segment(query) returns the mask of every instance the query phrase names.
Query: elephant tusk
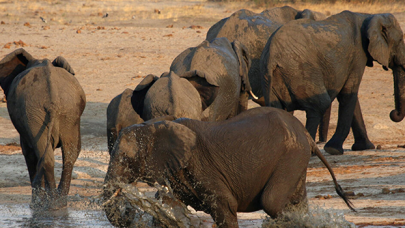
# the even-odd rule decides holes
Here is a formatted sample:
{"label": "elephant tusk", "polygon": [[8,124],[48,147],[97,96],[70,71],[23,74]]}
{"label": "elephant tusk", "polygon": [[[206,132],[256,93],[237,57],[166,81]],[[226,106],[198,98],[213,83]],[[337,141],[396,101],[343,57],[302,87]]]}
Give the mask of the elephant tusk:
{"label": "elephant tusk", "polygon": [[257,100],[259,98],[250,90],[249,89],[249,93],[253,98],[253,99]]}
{"label": "elephant tusk", "polygon": [[111,202],[114,198],[118,196],[118,194],[123,190],[120,188],[118,189],[117,189],[115,193],[105,202],[102,204],[103,207]]}

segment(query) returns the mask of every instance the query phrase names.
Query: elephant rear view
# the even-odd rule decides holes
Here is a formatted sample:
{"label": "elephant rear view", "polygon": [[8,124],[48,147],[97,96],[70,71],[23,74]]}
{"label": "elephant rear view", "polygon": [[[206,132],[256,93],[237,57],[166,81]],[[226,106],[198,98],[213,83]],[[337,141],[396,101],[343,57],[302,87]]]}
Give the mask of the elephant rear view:
{"label": "elephant rear view", "polygon": [[123,92],[112,99],[107,108],[107,144],[109,153],[111,153],[112,148],[116,139],[117,139],[119,132],[124,128],[134,124],[139,124],[145,121],[133,110],[131,103],[131,98],[133,90],[129,89],[125,89]]}
{"label": "elephant rear view", "polygon": [[[0,84],[4,91],[7,99],[7,107],[12,122],[20,135],[20,142],[28,169],[32,188],[32,207],[36,207],[56,209],[67,205],[67,195],[69,191],[73,166],[81,150],[80,125],[80,118],[85,107],[86,101],[84,92],[74,75],[74,71],[63,57],[59,56],[52,62],[47,59],[41,60],[35,59],[23,49],[17,49],[0,61]],[[57,189],[54,174],[54,150],[58,147],[62,147],[63,169],[59,185]]]}
{"label": "elephant rear view", "polygon": [[170,72],[163,74],[160,78],[149,74],[134,90],[131,100],[132,105],[135,111],[145,120],[149,120],[155,118],[169,115],[177,118],[184,117],[207,121],[214,121],[223,120],[236,115],[242,111],[247,109],[248,95],[250,88],[247,74],[250,64],[250,60],[246,48],[237,41],[231,43],[225,38],[219,38],[211,42],[205,41],[198,46],[187,49],[175,58],[170,68]]}

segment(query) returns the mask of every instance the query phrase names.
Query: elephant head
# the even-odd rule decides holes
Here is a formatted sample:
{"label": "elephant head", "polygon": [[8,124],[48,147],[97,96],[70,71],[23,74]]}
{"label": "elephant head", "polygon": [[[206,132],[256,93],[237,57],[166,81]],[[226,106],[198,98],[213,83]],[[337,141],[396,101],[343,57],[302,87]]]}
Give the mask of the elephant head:
{"label": "elephant head", "polygon": [[[154,123],[148,123],[133,125],[122,130],[113,149],[107,173],[105,178],[103,192],[103,197],[105,201],[110,200],[114,194],[118,198],[122,184],[126,184],[131,183],[137,180],[143,181],[151,185],[156,182],[161,184],[165,184],[165,178],[187,166],[195,148],[197,138],[195,132],[183,125],[168,121],[162,121]],[[128,207],[124,213],[118,211],[118,209],[110,205],[106,205],[104,209],[108,219],[114,226],[127,226],[131,223],[133,214]],[[125,216],[120,216],[121,214],[125,214]]]}
{"label": "elephant head", "polygon": [[[27,69],[35,66],[42,63],[42,61],[35,59],[27,52],[22,48],[20,48],[9,54],[4,58],[0,62],[0,85],[4,91],[6,98],[12,82],[16,76]],[[52,63],[54,66],[63,68],[73,75],[75,74],[72,68],[66,60],[62,56],[58,56]]]}
{"label": "elephant head", "polygon": [[386,71],[389,68],[393,70],[394,82],[395,109],[390,114],[391,121],[400,122],[405,116],[405,46],[403,37],[403,33],[398,22],[392,14],[378,14],[370,17],[364,22],[364,30],[368,45],[367,48],[369,57],[367,65],[372,66],[372,61],[376,61],[380,63]]}

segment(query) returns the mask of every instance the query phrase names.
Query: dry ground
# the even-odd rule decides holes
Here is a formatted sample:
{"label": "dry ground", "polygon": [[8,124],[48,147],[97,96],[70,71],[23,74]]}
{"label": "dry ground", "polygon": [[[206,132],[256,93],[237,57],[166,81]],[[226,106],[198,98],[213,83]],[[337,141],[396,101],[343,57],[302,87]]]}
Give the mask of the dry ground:
{"label": "dry ground", "polygon": [[[59,55],[65,56],[76,72],[76,76],[84,89],[87,97],[87,104],[81,123],[83,149],[75,166],[70,196],[69,207],[85,209],[89,207],[88,200],[99,193],[109,161],[106,143],[106,108],[111,99],[126,88],[133,88],[149,73],[159,75],[168,70],[171,62],[180,52],[189,47],[195,46],[202,42],[209,27],[222,18],[241,8],[249,8],[259,13],[262,9],[240,3],[221,4],[202,1],[181,0],[175,1],[120,1],[116,0],[106,1],[87,0],[83,1],[0,1],[0,59],[17,48],[22,46],[35,57],[53,59]],[[308,172],[307,190],[310,203],[333,209],[344,214],[346,219],[360,225],[405,225],[405,148],[405,122],[393,123],[389,118],[389,112],[394,108],[392,74],[384,70],[376,63],[374,68],[367,68],[360,89],[360,100],[369,136],[376,146],[380,145],[381,149],[362,152],[353,152],[349,150],[353,140],[350,135],[344,146],[346,150],[344,156],[326,156],[334,169],[340,183],[346,191],[353,191],[353,202],[358,212],[350,212],[341,199],[337,197],[329,176],[317,158],[312,158]],[[5,102],[0,104],[0,205],[25,204],[29,202],[31,192],[28,175],[24,159],[18,146],[18,136],[9,119]],[[405,7],[400,5],[349,5],[345,4],[331,5],[320,4],[318,5],[292,5],[298,9],[310,8],[328,14],[334,14],[346,9],[372,13],[393,12],[405,30]],[[258,226],[257,220],[262,217],[263,213],[241,214],[245,228]],[[337,107],[335,103],[332,114],[330,137],[336,125],[337,115]],[[56,173],[59,174],[61,169],[61,155],[59,149],[56,153]],[[297,112],[296,116],[304,122],[304,113]],[[108,18],[101,17],[108,12]],[[43,22],[40,17],[44,18],[48,23]]]}

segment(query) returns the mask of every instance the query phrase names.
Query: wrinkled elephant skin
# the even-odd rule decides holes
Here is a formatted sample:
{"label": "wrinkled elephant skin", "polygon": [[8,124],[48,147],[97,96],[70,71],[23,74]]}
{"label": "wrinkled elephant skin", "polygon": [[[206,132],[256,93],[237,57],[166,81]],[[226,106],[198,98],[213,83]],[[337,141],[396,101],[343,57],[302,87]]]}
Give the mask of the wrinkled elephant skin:
{"label": "wrinkled elephant skin", "polygon": [[[106,201],[116,194],[119,198],[120,186],[139,180],[152,185],[156,182],[163,185],[168,181],[176,198],[198,210],[210,214],[219,227],[238,227],[236,212],[250,212],[262,209],[273,218],[287,209],[289,205],[306,207],[306,189],[305,185],[307,166],[312,153],[316,154],[328,168],[334,181],[336,190],[351,209],[350,202],[346,199],[343,191],[337,183],[331,168],[299,120],[283,110],[269,107],[262,107],[248,110],[228,120],[216,122],[207,122],[182,118],[172,122],[166,121],[157,122],[153,124],[133,125],[122,130],[112,154],[104,184],[103,196]],[[104,208],[109,221],[116,226],[129,226],[132,215],[130,209],[117,213],[116,209],[110,206]]]}
{"label": "wrinkled elephant skin", "polygon": [[[84,92],[74,75],[74,71],[65,59],[59,55],[52,63],[48,59],[40,60],[35,59],[23,49],[17,49],[0,61],[0,84],[6,95],[8,111],[13,124],[20,135],[20,142],[28,169],[32,188],[32,198],[31,207],[46,209],[55,209],[67,206],[67,196],[69,191],[73,166],[81,150],[80,125],[80,118],[85,107],[86,101]],[[60,182],[57,189],[54,174],[54,166],[55,162],[54,151],[58,147],[62,147],[63,168]]]}
{"label": "wrinkled elephant skin", "polygon": [[322,21],[298,20],[287,23],[270,37],[262,54],[260,65],[265,101],[266,105],[285,109],[289,111],[296,110],[305,110],[307,117],[306,128],[314,139],[317,127],[323,115],[335,98],[339,101],[339,111],[338,122],[335,134],[325,146],[325,150],[331,154],[343,154],[343,143],[352,127],[356,143],[351,148],[355,150],[374,149],[373,145],[368,138],[357,95],[362,77],[366,66],[373,66],[374,60],[383,65],[384,69],[392,68],[394,77],[395,99],[395,109],[391,114],[391,120],[396,121],[401,121],[405,114],[405,79],[404,75],[405,57],[405,47],[403,39],[403,33],[395,17],[390,14],[362,14],[345,11],[339,14],[334,15]]}

